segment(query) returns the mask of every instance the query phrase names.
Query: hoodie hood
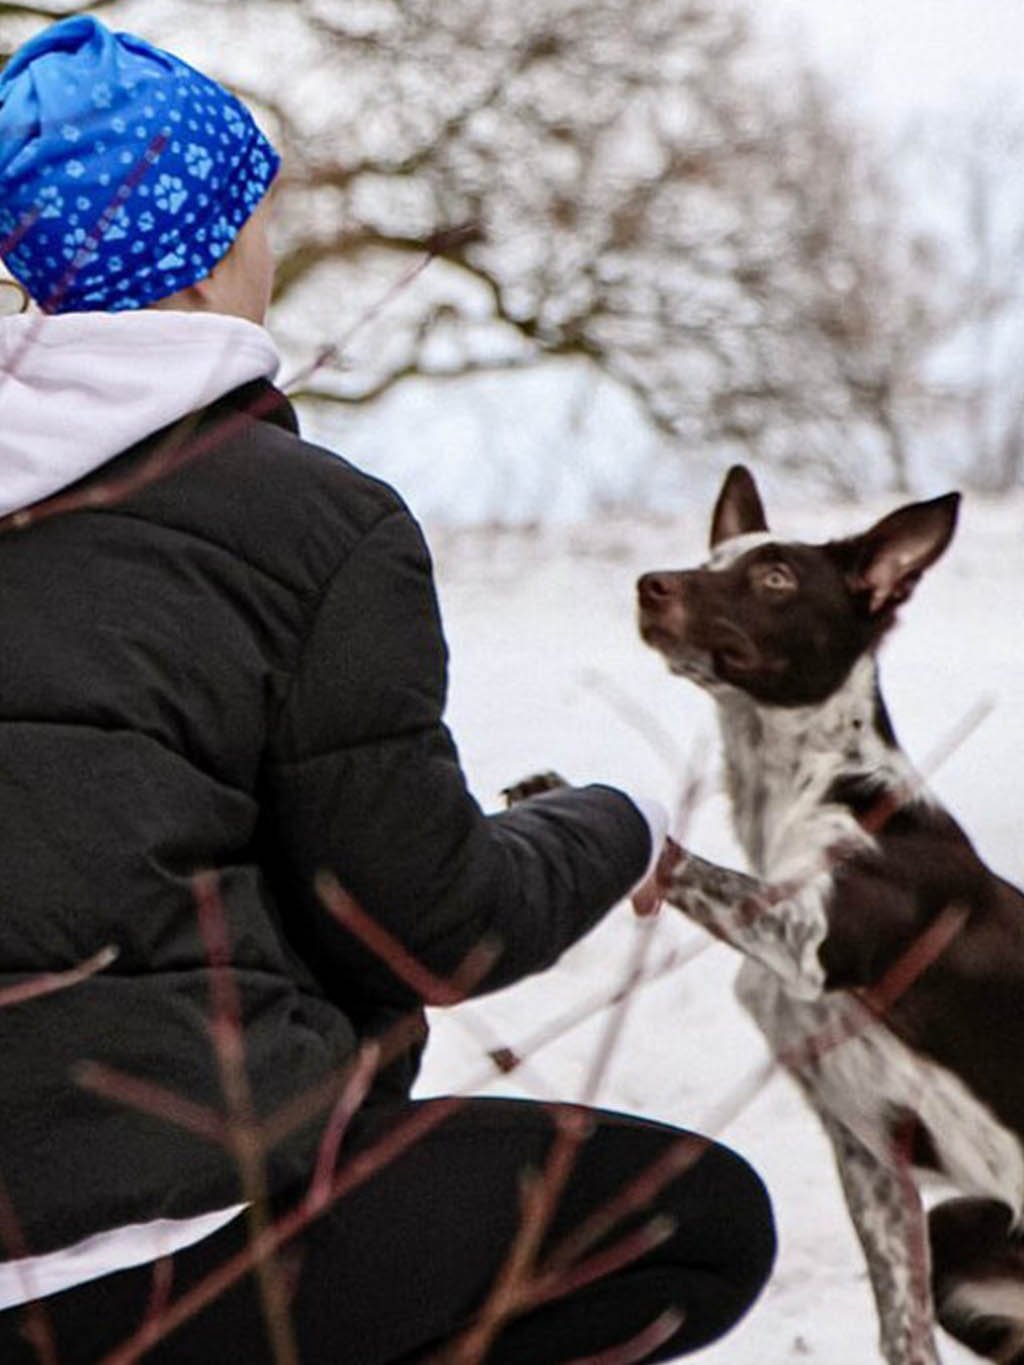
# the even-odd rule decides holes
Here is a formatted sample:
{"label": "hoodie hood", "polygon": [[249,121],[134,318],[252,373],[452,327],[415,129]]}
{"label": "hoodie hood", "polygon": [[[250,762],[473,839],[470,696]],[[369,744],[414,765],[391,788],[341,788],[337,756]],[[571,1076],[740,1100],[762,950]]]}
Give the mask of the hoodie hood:
{"label": "hoodie hood", "polygon": [[265,329],[249,321],[231,316],[156,310],[131,313],[85,313],[48,317],[36,313],[0,319],[0,518],[56,494],[153,433],[254,379],[273,379],[279,367],[279,354]]}

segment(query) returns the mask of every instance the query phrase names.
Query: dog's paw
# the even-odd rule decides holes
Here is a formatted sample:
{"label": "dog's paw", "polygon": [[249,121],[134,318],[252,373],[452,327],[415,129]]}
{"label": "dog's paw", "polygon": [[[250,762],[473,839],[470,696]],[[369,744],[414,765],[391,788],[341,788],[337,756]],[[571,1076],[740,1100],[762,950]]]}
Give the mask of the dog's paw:
{"label": "dog's paw", "polygon": [[633,892],[631,899],[634,912],[641,918],[656,914],[678,880],[687,859],[687,854],[671,837],[667,837],[654,867],[644,882]]}
{"label": "dog's paw", "polygon": [[570,784],[556,772],[548,771],[529,776],[504,788],[501,793],[509,807],[536,795],[566,787]]}

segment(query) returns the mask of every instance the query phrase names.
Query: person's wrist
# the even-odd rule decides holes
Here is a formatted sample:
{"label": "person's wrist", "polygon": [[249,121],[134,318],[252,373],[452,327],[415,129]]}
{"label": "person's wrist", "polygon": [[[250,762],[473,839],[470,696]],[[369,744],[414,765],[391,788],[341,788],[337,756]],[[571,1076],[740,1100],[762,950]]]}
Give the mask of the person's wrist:
{"label": "person's wrist", "polygon": [[645,882],[654,874],[669,832],[669,817],[666,808],[657,800],[627,792],[627,796],[644,819],[647,825],[651,843],[650,855],[645,869],[634,890]]}

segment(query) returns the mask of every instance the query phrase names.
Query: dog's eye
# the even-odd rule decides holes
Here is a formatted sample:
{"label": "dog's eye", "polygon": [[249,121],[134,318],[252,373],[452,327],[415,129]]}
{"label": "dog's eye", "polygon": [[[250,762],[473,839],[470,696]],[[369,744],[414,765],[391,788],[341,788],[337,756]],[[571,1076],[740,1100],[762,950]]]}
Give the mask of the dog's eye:
{"label": "dog's eye", "polygon": [[755,584],[757,588],[772,593],[790,593],[796,589],[797,585],[796,576],[790,567],[782,562],[759,566],[755,575]]}

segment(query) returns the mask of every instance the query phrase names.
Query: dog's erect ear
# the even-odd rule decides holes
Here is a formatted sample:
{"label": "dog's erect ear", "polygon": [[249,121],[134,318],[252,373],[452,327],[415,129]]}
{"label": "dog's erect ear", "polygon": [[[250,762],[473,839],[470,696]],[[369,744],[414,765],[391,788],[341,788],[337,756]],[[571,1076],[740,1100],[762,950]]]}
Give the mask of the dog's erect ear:
{"label": "dog's erect ear", "polygon": [[768,526],[760,496],[753,477],[746,467],[738,465],[732,467],[727,473],[713,512],[710,539],[711,548],[726,540],[742,534],[767,530]]}
{"label": "dog's erect ear", "polygon": [[874,615],[886,608],[898,605],[909,597],[922,573],[939,558],[947,547],[955,530],[960,500],[960,494],[952,493],[928,501],[910,504],[888,515],[862,535],[842,544],[843,558],[847,565],[847,579],[854,592],[866,594],[869,613]]}

